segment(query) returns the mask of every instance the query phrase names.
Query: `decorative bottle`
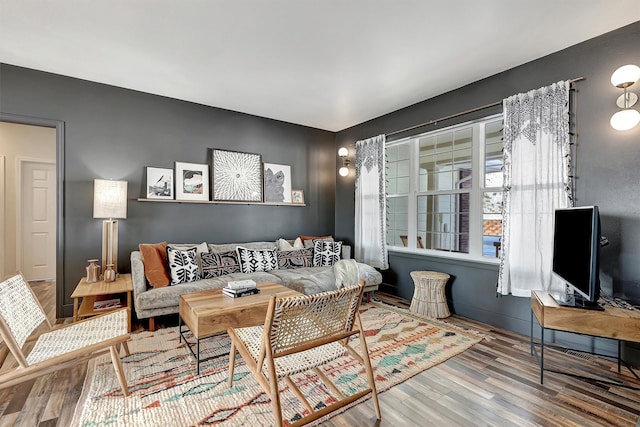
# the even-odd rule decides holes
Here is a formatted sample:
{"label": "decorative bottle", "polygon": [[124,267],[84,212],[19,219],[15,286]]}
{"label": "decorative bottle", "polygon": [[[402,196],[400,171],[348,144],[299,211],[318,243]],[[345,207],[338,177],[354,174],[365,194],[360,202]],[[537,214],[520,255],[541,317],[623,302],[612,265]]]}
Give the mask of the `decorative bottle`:
{"label": "decorative bottle", "polygon": [[89,283],[94,283],[98,281],[99,273],[101,268],[97,265],[98,259],[90,259],[88,260],[89,264],[86,268],[87,275],[86,278],[86,282]]}
{"label": "decorative bottle", "polygon": [[107,282],[111,282],[115,281],[116,277],[115,270],[114,272],[113,265],[115,264],[107,264],[107,266],[104,272],[104,281]]}

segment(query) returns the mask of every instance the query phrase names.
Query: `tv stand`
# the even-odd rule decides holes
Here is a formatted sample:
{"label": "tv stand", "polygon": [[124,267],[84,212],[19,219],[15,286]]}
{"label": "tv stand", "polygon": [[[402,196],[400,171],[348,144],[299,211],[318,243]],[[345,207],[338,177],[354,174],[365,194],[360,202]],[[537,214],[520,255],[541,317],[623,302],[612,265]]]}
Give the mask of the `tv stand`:
{"label": "tv stand", "polygon": [[559,299],[555,298],[554,299],[558,305],[565,307],[583,309],[591,310],[604,311],[604,309],[596,302],[591,302],[578,295],[572,294],[574,295],[568,295],[567,300],[563,301]]}
{"label": "tv stand", "polygon": [[[544,363],[544,352],[546,347],[560,347],[544,343],[546,329],[580,334],[617,340],[617,356],[598,354],[598,356],[612,358],[617,361],[619,373],[623,362],[636,378],[640,380],[639,376],[633,370],[621,357],[621,341],[640,343],[640,311],[628,305],[605,303],[602,310],[576,310],[574,305],[570,307],[561,305],[546,291],[532,291],[531,298],[531,321],[530,342],[531,354],[537,356],[540,367],[540,383],[543,383],[544,371],[548,371],[577,377],[593,381],[594,379],[571,374],[567,372],[545,368]],[[533,334],[534,316],[541,328],[541,338],[539,342],[534,341]],[[638,386],[631,386],[617,382],[613,382],[614,385],[639,390]],[[536,346],[540,346],[540,358],[536,350]],[[596,379],[596,381],[603,383],[612,383],[607,381]]]}

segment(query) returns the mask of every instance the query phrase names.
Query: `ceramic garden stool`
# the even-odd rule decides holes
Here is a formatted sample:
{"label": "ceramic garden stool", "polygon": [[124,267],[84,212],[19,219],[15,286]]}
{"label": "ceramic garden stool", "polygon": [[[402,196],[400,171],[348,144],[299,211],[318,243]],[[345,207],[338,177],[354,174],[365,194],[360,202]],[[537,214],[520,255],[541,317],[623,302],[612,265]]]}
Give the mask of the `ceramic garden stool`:
{"label": "ceramic garden stool", "polygon": [[411,312],[434,318],[444,318],[450,316],[445,294],[445,286],[450,277],[448,274],[434,271],[414,271],[410,273],[415,287],[413,296],[410,307]]}

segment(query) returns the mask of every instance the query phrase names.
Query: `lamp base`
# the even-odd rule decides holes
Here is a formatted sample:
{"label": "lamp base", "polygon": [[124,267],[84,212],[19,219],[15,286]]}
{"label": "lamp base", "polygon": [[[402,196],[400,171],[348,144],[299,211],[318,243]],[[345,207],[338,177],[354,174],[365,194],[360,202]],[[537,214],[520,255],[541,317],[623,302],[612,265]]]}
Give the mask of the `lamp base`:
{"label": "lamp base", "polygon": [[102,234],[102,265],[103,279],[105,278],[104,273],[108,265],[112,264],[114,273],[115,272],[116,276],[118,272],[117,268],[118,252],[118,220],[109,219],[103,221]]}

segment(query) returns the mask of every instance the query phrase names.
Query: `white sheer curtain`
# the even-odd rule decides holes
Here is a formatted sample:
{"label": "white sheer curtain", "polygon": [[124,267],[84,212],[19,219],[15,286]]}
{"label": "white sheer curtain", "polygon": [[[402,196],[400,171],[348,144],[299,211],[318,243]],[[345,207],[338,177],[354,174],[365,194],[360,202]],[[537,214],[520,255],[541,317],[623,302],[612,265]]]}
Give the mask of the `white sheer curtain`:
{"label": "white sheer curtain", "polygon": [[356,170],[355,191],[355,241],[354,256],[357,261],[363,262],[380,269],[388,269],[388,258],[386,240],[386,216],[385,135],[381,135],[356,142],[356,157],[355,166]]}
{"label": "white sheer curtain", "polygon": [[562,282],[552,276],[553,232],[554,209],[572,206],[571,159],[569,125],[569,82],[561,81],[550,86],[509,97],[503,101],[504,129],[504,182],[502,247],[503,253],[499,269],[498,293],[529,297],[532,290],[545,290],[555,294],[566,293],[566,288]]}

